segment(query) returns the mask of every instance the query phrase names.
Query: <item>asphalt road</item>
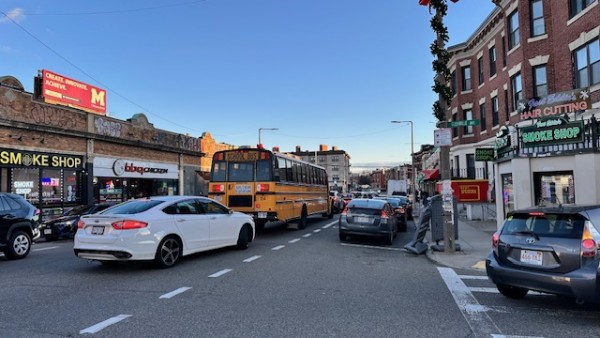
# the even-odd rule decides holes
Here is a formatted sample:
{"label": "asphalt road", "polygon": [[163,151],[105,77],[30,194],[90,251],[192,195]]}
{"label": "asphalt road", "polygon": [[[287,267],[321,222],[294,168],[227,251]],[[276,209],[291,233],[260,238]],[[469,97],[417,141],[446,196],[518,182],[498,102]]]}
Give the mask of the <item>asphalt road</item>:
{"label": "asphalt road", "polygon": [[399,234],[391,247],[378,241],[364,240],[340,243],[334,221],[315,217],[304,230],[291,230],[280,224],[269,225],[246,250],[225,249],[189,256],[172,269],[160,270],[144,263],[123,264],[109,267],[77,258],[72,254],[72,241],[38,242],[28,257],[19,261],[8,261],[0,256],[0,337],[66,337],[83,336],[106,337],[482,337],[494,334],[548,337],[579,336],[598,336],[600,332],[597,307],[581,307],[553,296],[533,296],[521,301],[511,301],[493,292],[493,285],[479,273],[471,271],[458,271],[436,266],[423,255],[415,256],[403,250],[402,246],[412,238],[412,233]]}

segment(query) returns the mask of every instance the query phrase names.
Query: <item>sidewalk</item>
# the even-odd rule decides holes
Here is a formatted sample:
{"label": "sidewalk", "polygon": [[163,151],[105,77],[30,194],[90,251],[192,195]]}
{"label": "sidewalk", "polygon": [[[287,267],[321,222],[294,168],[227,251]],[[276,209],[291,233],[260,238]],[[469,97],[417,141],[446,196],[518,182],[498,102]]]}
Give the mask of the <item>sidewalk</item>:
{"label": "sidewalk", "polygon": [[[439,264],[453,268],[468,269],[485,270],[485,259],[491,249],[491,239],[492,235],[497,229],[496,220],[480,221],[459,220],[458,229],[458,238],[455,243],[459,244],[461,250],[454,253],[439,252],[431,250],[431,245],[436,243],[431,240],[431,233],[429,230],[426,236],[429,247],[426,254],[429,259]],[[438,243],[442,245],[443,241]]]}

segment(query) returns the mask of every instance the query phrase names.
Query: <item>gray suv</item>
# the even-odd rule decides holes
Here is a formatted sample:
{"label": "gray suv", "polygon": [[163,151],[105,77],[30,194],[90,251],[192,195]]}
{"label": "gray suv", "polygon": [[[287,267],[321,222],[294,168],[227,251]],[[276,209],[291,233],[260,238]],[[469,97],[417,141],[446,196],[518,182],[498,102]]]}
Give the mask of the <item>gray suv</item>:
{"label": "gray suv", "polygon": [[26,257],[30,251],[33,239],[40,237],[39,226],[40,210],[18,195],[9,193],[0,193],[0,251],[3,251],[7,259],[20,259]]}
{"label": "gray suv", "polygon": [[594,206],[574,206],[542,207],[513,211],[508,214],[502,226],[492,237],[492,249],[486,260],[486,271],[488,276],[495,284],[501,294],[510,298],[524,298],[529,290],[560,295],[576,299],[580,303],[587,301],[593,303],[600,303],[600,265],[600,205]]}

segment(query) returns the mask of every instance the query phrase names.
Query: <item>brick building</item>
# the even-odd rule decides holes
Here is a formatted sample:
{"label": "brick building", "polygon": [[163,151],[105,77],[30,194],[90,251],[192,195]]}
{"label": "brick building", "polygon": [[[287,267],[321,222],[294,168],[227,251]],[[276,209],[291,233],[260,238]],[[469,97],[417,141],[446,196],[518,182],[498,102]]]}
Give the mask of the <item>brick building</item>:
{"label": "brick building", "polygon": [[325,168],[328,176],[330,190],[335,190],[341,193],[345,193],[349,191],[350,181],[350,157],[346,151],[340,149],[336,146],[333,146],[331,150],[327,145],[320,145],[318,151],[303,151],[300,146],[296,146],[296,150],[290,154],[292,154],[300,157],[304,161],[311,163],[315,163]]}
{"label": "brick building", "polygon": [[18,193],[42,210],[42,219],[62,213],[64,209],[77,205],[108,201],[118,202],[141,196],[158,195],[203,194],[200,167],[201,152],[199,138],[156,129],[143,114],[137,114],[125,121],[60,105],[47,104],[25,91],[20,81],[10,76],[2,76],[0,80],[0,191]]}
{"label": "brick building", "polygon": [[[597,1],[581,0],[495,0],[496,8],[466,42],[448,48],[451,56],[448,66],[451,72],[450,86],[455,94],[447,111],[447,121],[479,120],[479,125],[452,128],[453,144],[450,150],[450,162],[453,179],[489,179],[499,223],[505,213],[511,210],[545,203],[568,204],[587,204],[600,203],[600,157],[598,150],[598,124],[595,116],[600,106],[600,51],[599,47],[600,25],[600,8]],[[496,156],[495,161],[476,161],[475,148],[494,148]]]}

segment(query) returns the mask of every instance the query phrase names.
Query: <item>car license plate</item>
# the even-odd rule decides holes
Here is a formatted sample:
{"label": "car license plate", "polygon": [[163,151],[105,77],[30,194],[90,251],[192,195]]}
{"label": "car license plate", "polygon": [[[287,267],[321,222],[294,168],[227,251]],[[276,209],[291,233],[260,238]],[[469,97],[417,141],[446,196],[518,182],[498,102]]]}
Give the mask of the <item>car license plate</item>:
{"label": "car license plate", "polygon": [[542,260],[543,254],[539,251],[521,250],[521,254],[520,259],[521,262],[536,265],[542,265],[543,263],[543,258]]}
{"label": "car license plate", "polygon": [[265,212],[258,212],[258,218],[261,219],[267,218],[267,213]]}
{"label": "car license plate", "polygon": [[93,226],[92,228],[92,232],[90,232],[94,235],[103,235],[104,231],[104,227],[102,226]]}
{"label": "car license plate", "polygon": [[355,217],[355,221],[358,223],[371,223],[371,219],[367,217]]}
{"label": "car license plate", "polygon": [[44,235],[51,234],[52,234],[52,229],[44,229]]}
{"label": "car license plate", "polygon": [[235,192],[238,193],[249,193],[251,192],[251,188],[250,185],[236,185],[235,188]]}

